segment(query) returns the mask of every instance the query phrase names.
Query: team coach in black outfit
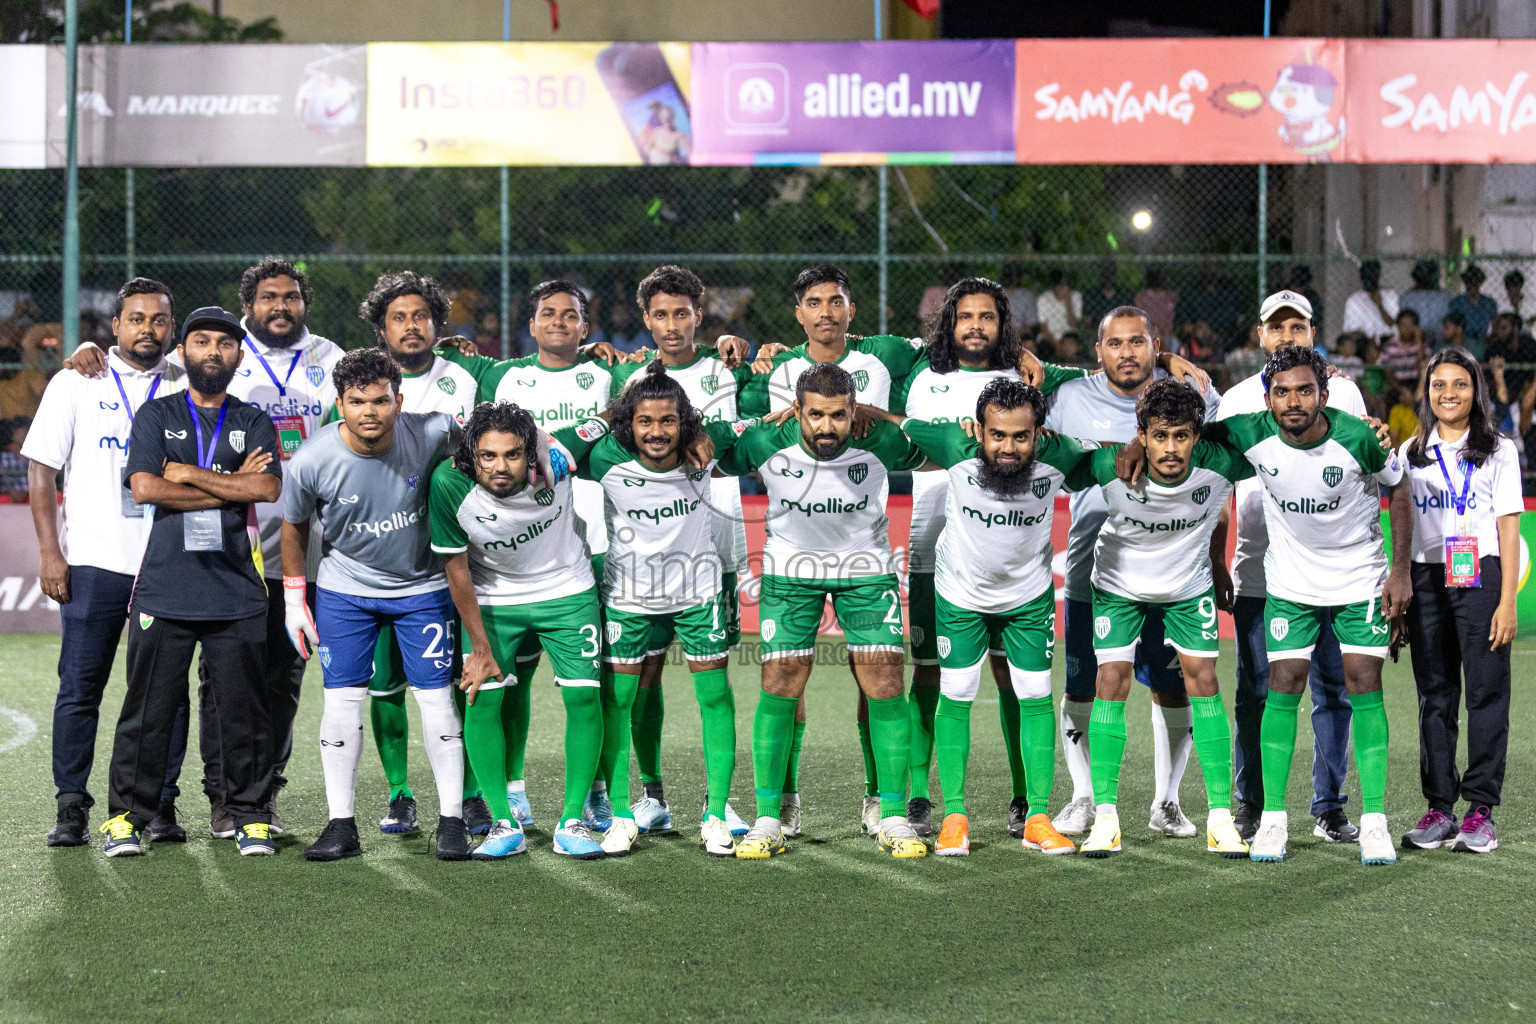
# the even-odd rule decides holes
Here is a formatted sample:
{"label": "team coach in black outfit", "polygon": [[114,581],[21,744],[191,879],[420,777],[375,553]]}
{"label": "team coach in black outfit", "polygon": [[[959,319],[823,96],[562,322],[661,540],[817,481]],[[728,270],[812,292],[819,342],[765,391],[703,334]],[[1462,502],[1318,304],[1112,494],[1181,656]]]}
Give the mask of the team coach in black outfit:
{"label": "team coach in black outfit", "polygon": [[108,857],[140,853],[140,831],[157,813],[176,708],[186,700],[189,673],[197,644],[219,671],[211,674],[225,802],[239,827],[235,836],[242,854],[273,854],[267,806],[274,771],[264,679],[267,602],[252,503],[277,501],[281,481],[275,428],[264,411],[225,394],[243,355],[240,320],[216,306],[194,311],[184,323],[180,347],[187,375],[187,391],[145,403],[134,420],[124,477],[138,503],[156,506],[130,612],[126,694],[115,738],[110,776],[110,818],[103,826]]}

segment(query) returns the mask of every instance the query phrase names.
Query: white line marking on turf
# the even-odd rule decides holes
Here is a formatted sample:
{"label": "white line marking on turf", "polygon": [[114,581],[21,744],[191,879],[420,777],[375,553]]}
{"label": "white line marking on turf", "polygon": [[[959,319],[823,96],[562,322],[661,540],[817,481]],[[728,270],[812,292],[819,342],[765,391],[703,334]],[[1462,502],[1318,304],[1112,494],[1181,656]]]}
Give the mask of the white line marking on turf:
{"label": "white line marking on turf", "polygon": [[214,844],[226,844],[232,847],[234,843],[228,840],[211,840],[207,842],[189,842],[185,844],[189,856],[197,862],[201,881],[207,896],[228,903],[237,899],[234,890],[225,874],[224,870],[217,862],[217,854]]}
{"label": "white line marking on turf", "polygon": [[880,866],[866,863],[847,853],[808,846],[799,851],[801,855],[851,873],[860,874],[885,884],[892,884],[926,894],[935,895],[940,891],[938,886],[903,871],[895,864]]}
{"label": "white line marking on turf", "polygon": [[365,857],[361,858],[366,866],[384,876],[398,888],[404,891],[415,893],[429,893],[435,896],[439,895],[419,877],[413,875],[400,864],[378,857]]}
{"label": "white line marking on turf", "polygon": [[595,865],[584,863],[575,863],[570,866],[571,870],[552,870],[556,865],[547,865],[539,858],[532,862],[545,876],[558,884],[563,884],[582,891],[611,903],[619,910],[652,914],[659,914],[657,906],[646,901],[600,881],[587,874]]}
{"label": "white line marking on turf", "polygon": [[23,745],[37,736],[38,729],[35,721],[29,716],[21,712],[6,707],[0,706],[0,718],[10,719],[16,731],[15,735],[0,743],[0,754],[6,753]]}

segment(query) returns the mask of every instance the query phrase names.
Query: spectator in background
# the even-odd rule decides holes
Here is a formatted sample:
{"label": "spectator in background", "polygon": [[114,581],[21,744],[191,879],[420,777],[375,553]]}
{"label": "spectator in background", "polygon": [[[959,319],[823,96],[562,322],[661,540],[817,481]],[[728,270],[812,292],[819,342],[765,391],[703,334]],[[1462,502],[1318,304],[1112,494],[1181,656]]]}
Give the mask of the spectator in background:
{"label": "spectator in background", "polygon": [[47,377],[41,372],[28,364],[22,348],[17,347],[0,348],[0,418],[11,419],[18,417],[31,418],[35,416],[47,383]]}
{"label": "spectator in background", "polygon": [[1323,323],[1323,306],[1321,297],[1312,286],[1313,276],[1309,267],[1301,264],[1291,266],[1289,273],[1287,288],[1300,294],[1311,304],[1313,310],[1312,323],[1317,324]]}
{"label": "spectator in background", "polygon": [[1394,447],[1399,446],[1406,440],[1416,434],[1418,429],[1416,387],[1408,383],[1400,383],[1397,388],[1395,402],[1389,412],[1387,423]]}
{"label": "spectator in background", "polygon": [[1112,309],[1131,304],[1133,296],[1128,290],[1120,287],[1116,282],[1117,268],[1113,261],[1100,263],[1098,285],[1083,296],[1082,321],[1087,330],[1096,337],[1099,325],[1103,317]]}
{"label": "spectator in background", "polygon": [[947,290],[963,277],[963,271],[957,265],[947,263],[940,266],[938,274],[939,283],[926,288],[920,299],[918,310],[918,320],[925,330],[930,321],[935,318],[942,307]]}
{"label": "spectator in background", "polygon": [[1509,387],[1515,395],[1519,395],[1533,377],[1532,371],[1526,367],[1530,364],[1536,364],[1536,339],[1523,329],[1523,323],[1518,313],[1506,312],[1497,315],[1491,325],[1485,347],[1486,352],[1485,367],[1490,367],[1496,358],[1501,364],[1517,364],[1507,370]]}
{"label": "spectator in background", "polygon": [[1073,290],[1067,282],[1065,272],[1055,268],[1049,275],[1050,288],[1037,297],[1037,314],[1040,318],[1039,335],[1042,340],[1052,343],[1063,334],[1075,328],[1083,315],[1083,299],[1081,293]]}
{"label": "spectator in background", "polygon": [[1465,316],[1459,312],[1448,312],[1441,320],[1441,329],[1440,334],[1441,348],[1450,347],[1465,347]]}
{"label": "spectator in background", "polygon": [[1395,393],[1395,383],[1380,363],[1380,347],[1376,340],[1363,335],[1355,335],[1364,339],[1361,350],[1364,368],[1360,386],[1369,411],[1373,416],[1385,420],[1388,410],[1387,396]]}
{"label": "spectator in background", "polygon": [[1523,290],[1525,280],[1522,272],[1518,269],[1507,272],[1503,278],[1504,296],[1497,300],[1499,313],[1512,313],[1518,316],[1522,328],[1529,326],[1536,317],[1536,295],[1526,296]]}
{"label": "spectator in background", "polygon": [[1027,329],[1033,329],[1038,322],[1038,315],[1035,294],[1022,284],[1018,264],[1004,264],[1001,281],[1010,302],[1010,315],[1017,335]]}
{"label": "spectator in background", "polygon": [[1358,331],[1383,343],[1393,334],[1400,310],[1397,292],[1380,288],[1381,266],[1377,259],[1367,259],[1360,264],[1359,273],[1361,289],[1351,294],[1346,301],[1342,327],[1345,332]]}
{"label": "spectator in background", "polygon": [[32,421],[27,416],[8,420],[0,420],[0,493],[12,503],[26,503],[28,499],[28,460],[19,453],[25,440]]}
{"label": "spectator in background", "polygon": [[[498,313],[488,310],[481,317],[473,339],[480,354],[497,359],[502,358],[501,348],[500,319]],[[515,349],[512,355],[518,355]],[[514,347],[517,342],[513,339]]]}
{"label": "spectator in background", "polygon": [[609,342],[616,350],[627,353],[634,352],[650,343],[650,333],[636,329],[634,312],[631,303],[616,303],[610,317],[609,334]]}
{"label": "spectator in background", "polygon": [[1396,335],[1390,335],[1381,349],[1380,364],[1387,372],[1391,381],[1412,384],[1417,381],[1420,371],[1429,357],[1418,322],[1418,315],[1413,309],[1399,312]]}
{"label": "spectator in background", "polygon": [[1448,313],[1460,313],[1463,318],[1464,337],[1461,345],[1479,359],[1483,357],[1487,331],[1498,311],[1496,302],[1490,297],[1481,294],[1480,290],[1486,279],[1484,272],[1475,264],[1471,264],[1463,272],[1461,276],[1465,289],[1464,293],[1451,299],[1448,308]]}
{"label": "spectator in background", "polygon": [[1337,337],[1331,363],[1342,373],[1358,385],[1362,382],[1365,372],[1365,364],[1360,352],[1367,337],[1359,332],[1345,332]]}
{"label": "spectator in background", "polygon": [[1200,284],[1196,289],[1181,296],[1176,313],[1179,337],[1188,339],[1192,333],[1198,346],[1210,350],[1213,356],[1226,350],[1240,335],[1243,322],[1243,298],[1236,286],[1223,272],[1220,264],[1206,264]]}
{"label": "spectator in background", "polygon": [[478,311],[481,303],[481,296],[472,278],[467,274],[460,272],[445,277],[445,290],[451,303],[447,326],[440,333],[444,335],[457,335],[474,339],[476,335]]}
{"label": "spectator in background", "polygon": [[1260,327],[1256,321],[1250,327],[1241,346],[1232,348],[1223,359],[1227,370],[1227,381],[1223,388],[1228,387],[1239,381],[1244,380],[1261,371],[1267,359],[1267,355],[1261,346]]}
{"label": "spectator in background", "polygon": [[1412,309],[1418,313],[1420,325],[1426,336],[1426,342],[1431,349],[1444,345],[1441,338],[1436,334],[1448,310],[1449,296],[1439,288],[1439,265],[1434,259],[1425,258],[1417,261],[1412,270],[1414,287],[1401,295],[1399,299],[1399,310]]}
{"label": "spectator in background", "polygon": [[1053,350],[1054,354],[1053,362],[1062,366],[1077,367],[1084,366],[1080,336],[1076,330],[1068,330],[1056,339]]}
{"label": "spectator in background", "polygon": [[1179,299],[1179,292],[1167,286],[1167,281],[1163,271],[1155,266],[1146,272],[1144,288],[1136,294],[1133,304],[1148,313],[1158,336],[1165,339],[1174,336],[1175,313]]}

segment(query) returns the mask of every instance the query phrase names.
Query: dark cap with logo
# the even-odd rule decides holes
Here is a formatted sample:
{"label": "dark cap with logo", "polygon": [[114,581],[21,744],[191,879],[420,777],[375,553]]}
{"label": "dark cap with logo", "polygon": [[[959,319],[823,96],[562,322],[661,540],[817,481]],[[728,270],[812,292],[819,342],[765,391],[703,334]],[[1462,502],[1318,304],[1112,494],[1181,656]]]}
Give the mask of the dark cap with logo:
{"label": "dark cap with logo", "polygon": [[192,331],[200,329],[217,329],[237,339],[243,339],[245,332],[238,317],[218,306],[208,306],[195,309],[184,321],[180,339],[183,344]]}

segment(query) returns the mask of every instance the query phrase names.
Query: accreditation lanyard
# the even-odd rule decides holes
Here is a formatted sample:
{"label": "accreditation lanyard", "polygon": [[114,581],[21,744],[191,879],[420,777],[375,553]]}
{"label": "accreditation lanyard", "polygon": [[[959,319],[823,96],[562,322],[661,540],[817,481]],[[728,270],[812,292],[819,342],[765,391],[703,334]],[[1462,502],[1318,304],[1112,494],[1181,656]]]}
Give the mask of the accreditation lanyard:
{"label": "accreditation lanyard", "polygon": [[303,355],[302,349],[295,352],[283,380],[279,381],[274,371],[255,346],[251,344],[250,349],[278,390],[280,398],[286,398],[286,387]]}
{"label": "accreditation lanyard", "polygon": [[[219,508],[182,512],[184,550],[192,552],[215,552],[223,550],[222,512]],[[219,417],[205,450],[200,416],[188,392],[183,392],[192,421],[195,434],[195,452],[199,469],[212,469],[216,447],[227,415],[228,401],[227,395],[221,405]]]}
{"label": "accreditation lanyard", "polygon": [[[143,518],[143,506],[134,501],[131,490],[125,480],[120,488],[120,514],[125,518]],[[127,395],[119,374],[115,369],[109,367],[122,400],[124,409],[130,421],[130,435],[135,416],[135,410]],[[146,404],[154,398],[162,378],[157,376],[152,383],[142,404]]]}
{"label": "accreditation lanyard", "polygon": [[1468,512],[1472,479],[1476,468],[1469,460],[1465,462],[1463,483],[1458,497],[1447,466],[1441,454],[1441,444],[1434,445],[1435,456],[1447,488],[1447,493],[1456,514],[1455,536],[1445,536],[1445,582],[1448,587],[1480,587],[1480,567],[1477,538],[1471,527]]}

